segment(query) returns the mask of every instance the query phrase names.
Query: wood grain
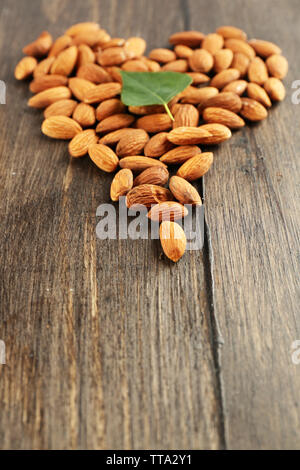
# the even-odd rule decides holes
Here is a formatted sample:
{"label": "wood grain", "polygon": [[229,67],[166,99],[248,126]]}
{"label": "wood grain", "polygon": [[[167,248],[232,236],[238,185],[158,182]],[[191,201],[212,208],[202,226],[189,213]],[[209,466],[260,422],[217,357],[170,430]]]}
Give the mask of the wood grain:
{"label": "wood grain", "polygon": [[[7,105],[0,105],[0,211],[1,217],[0,338],[6,342],[7,365],[0,365],[0,449],[143,449],[299,448],[299,367],[291,362],[291,342],[299,338],[299,258],[299,181],[298,146],[296,126],[300,108],[290,102],[290,84],[299,70],[296,35],[298,1],[262,1],[241,2],[174,0],[85,1],[1,0],[0,31],[1,78],[7,85]],[[13,80],[13,68],[21,56],[21,47],[47,28],[56,37],[73,22],[97,19],[114,36],[143,35],[150,47],[166,45],[169,33],[182,29],[193,28],[210,32],[223,23],[244,27],[249,34],[279,42],[291,63],[287,101],[271,110],[268,121],[236,133],[232,140],[216,149],[215,165],[205,179],[207,238],[203,252],[191,252],[176,266],[159,257],[161,250],[157,241],[99,241],[95,235],[97,205],[108,200],[110,176],[99,172],[88,159],[69,161],[65,142],[50,141],[40,134],[41,114],[25,106],[29,93],[26,84]]]}

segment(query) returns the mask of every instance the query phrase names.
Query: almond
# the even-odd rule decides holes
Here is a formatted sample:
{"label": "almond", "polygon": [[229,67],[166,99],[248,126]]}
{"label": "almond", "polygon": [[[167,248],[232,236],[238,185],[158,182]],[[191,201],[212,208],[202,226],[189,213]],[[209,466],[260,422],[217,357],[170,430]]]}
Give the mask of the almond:
{"label": "almond", "polygon": [[158,113],[158,114],[147,115],[140,118],[136,121],[136,125],[138,129],[139,128],[143,129],[147,132],[151,133],[155,133],[165,131],[171,128],[172,126],[172,121],[170,117],[166,114],[167,113],[163,114]]}
{"label": "almond", "polygon": [[151,114],[164,113],[165,109],[163,105],[148,105],[144,106],[129,106],[128,109],[131,113],[139,115],[146,115]]}
{"label": "almond", "polygon": [[236,80],[232,82],[231,82],[222,89],[222,93],[225,92],[231,92],[236,94],[240,96],[244,93],[247,87],[248,83],[246,80]]}
{"label": "almond", "polygon": [[141,57],[141,60],[145,63],[147,67],[149,72],[156,72],[160,70],[160,64],[157,62],[152,60],[145,57]]}
{"label": "almond", "polygon": [[125,48],[121,47],[114,47],[112,48],[108,48],[99,53],[98,57],[97,55],[97,60],[101,66],[109,66],[120,65],[124,63],[128,57],[127,57],[126,53]]}
{"label": "almond", "polygon": [[174,51],[178,59],[188,59],[193,53],[193,49],[185,45],[179,44],[175,46]]}
{"label": "almond", "polygon": [[271,76],[280,79],[282,79],[286,77],[288,70],[288,63],[287,59],[283,56],[278,54],[273,54],[267,58],[266,63],[269,72]]}
{"label": "almond", "polygon": [[199,144],[203,142],[206,138],[211,136],[210,132],[200,127],[180,127],[172,130],[168,135],[168,140],[174,144],[179,145],[186,145]]}
{"label": "almond", "polygon": [[176,60],[176,54],[175,52],[165,48],[158,48],[152,50],[149,55],[149,58],[160,63],[166,63],[171,62]]}
{"label": "almond", "polygon": [[69,80],[69,87],[73,94],[78,100],[83,101],[87,93],[96,88],[96,85],[89,81],[81,78],[75,77],[71,77]]}
{"label": "almond", "polygon": [[42,132],[49,137],[53,138],[58,139],[68,140],[73,138],[77,134],[82,131],[81,127],[77,122],[70,118],[65,116],[51,116],[43,121],[42,126]]}
{"label": "almond", "polygon": [[94,22],[83,22],[72,25],[65,33],[66,35],[71,36],[75,36],[79,34],[93,32],[97,31],[99,28],[99,24],[98,24]]}
{"label": "almond", "polygon": [[149,139],[147,132],[142,129],[136,129],[136,132],[131,134],[132,135],[122,137],[119,141],[116,148],[116,152],[119,157],[123,157],[133,155],[138,155],[141,153]]}
{"label": "almond", "polygon": [[199,104],[199,109],[202,110],[205,108],[210,107],[216,107],[226,109],[231,111],[235,113],[238,113],[242,106],[241,100],[239,96],[236,94],[232,92],[222,92],[217,95],[210,98],[200,105]]}
{"label": "almond", "polygon": [[146,156],[151,157],[159,157],[168,151],[173,148],[173,144],[168,140],[168,133],[166,132],[160,132],[150,138],[144,149],[144,152]]}
{"label": "almond", "polygon": [[129,136],[135,133],[141,131],[136,129],[130,128],[124,128],[109,133],[102,137],[99,141],[99,143],[101,143],[105,145],[114,145],[118,143],[122,137],[127,136]]}
{"label": "almond", "polygon": [[233,52],[229,49],[222,49],[218,51],[217,51],[214,56],[214,71],[218,73],[229,68],[232,62],[233,58]]}
{"label": "almond", "polygon": [[128,208],[139,205],[143,205],[148,208],[152,205],[160,202],[164,202],[173,199],[171,192],[167,189],[157,185],[149,184],[143,184],[133,188],[127,193],[126,198],[126,204]]}
{"label": "almond", "polygon": [[72,72],[76,64],[78,52],[78,50],[76,46],[72,46],[68,48],[59,53],[52,65],[51,68],[51,74],[55,74],[69,76]]}
{"label": "almond", "polygon": [[46,90],[50,88],[67,85],[68,81],[67,77],[66,77],[62,75],[43,75],[31,81],[29,88],[31,92],[36,93]]}
{"label": "almond", "polygon": [[135,117],[131,115],[123,113],[119,114],[116,114],[108,117],[99,122],[97,126],[96,131],[98,133],[106,133],[111,132],[117,130],[121,128],[126,128],[133,124],[134,120],[135,122]]}
{"label": "almond", "polygon": [[170,164],[180,164],[184,162],[194,156],[200,153],[201,153],[201,151],[199,147],[195,145],[183,145],[185,146],[180,146],[173,148],[175,149],[170,150],[160,157],[160,161],[169,165]]}
{"label": "almond", "polygon": [[188,62],[186,59],[179,59],[174,61],[173,61],[166,64],[161,67],[161,70],[166,71],[172,71],[180,73],[184,73],[188,71],[189,67]]}
{"label": "almond", "polygon": [[242,108],[240,112],[241,115],[245,118],[251,121],[260,121],[266,118],[268,113],[264,106],[262,104],[255,100],[250,98],[242,98]]}
{"label": "almond", "polygon": [[231,67],[237,69],[240,73],[240,77],[246,76],[250,62],[250,60],[248,56],[240,52],[235,52],[237,53],[234,53],[232,62]]}
{"label": "almond", "polygon": [[202,41],[205,38],[204,34],[198,31],[181,31],[183,32],[178,32],[170,36],[169,39],[170,44],[175,45],[180,44],[191,47],[198,47],[201,45]]}
{"label": "almond", "polygon": [[193,52],[193,55],[189,57],[188,61],[191,69],[195,72],[207,73],[208,72],[212,69],[214,62],[214,61],[213,57],[211,53],[204,49],[198,49]]}
{"label": "almond", "polygon": [[213,153],[209,152],[204,152],[206,153],[201,153],[191,158],[182,164],[177,172],[177,176],[181,177],[189,181],[193,181],[201,177],[208,171],[211,166],[213,162]]}
{"label": "almond", "polygon": [[217,88],[209,86],[210,87],[197,88],[192,86],[188,86],[181,94],[181,102],[184,103],[195,104],[199,104],[204,102],[208,99],[213,96],[216,96],[219,92]]}
{"label": "almond", "polygon": [[97,167],[106,172],[114,172],[117,167],[119,163],[119,159],[113,150],[109,147],[105,145],[99,143],[90,145],[88,149],[88,153],[91,159],[96,165]]}
{"label": "almond", "polygon": [[167,167],[163,163],[158,160],[156,160],[153,158],[148,157],[144,156],[128,156],[130,157],[125,157],[120,160],[120,167],[122,168],[126,168],[130,169],[134,171],[142,171],[150,167],[159,166]]}
{"label": "almond", "polygon": [[188,72],[187,74],[191,77],[193,81],[193,85],[197,85],[209,82],[210,81],[210,77],[208,75],[198,72]]}
{"label": "almond", "polygon": [[209,145],[213,145],[218,144],[227,140],[232,136],[230,129],[226,126],[222,124],[216,123],[209,123],[201,126],[200,125],[200,130],[207,132],[211,135],[210,136],[203,138],[203,143]]}
{"label": "almond", "polygon": [[73,115],[73,119],[77,121],[83,128],[92,126],[94,125],[96,121],[95,112],[94,108],[90,105],[83,103],[79,103],[75,109]]}
{"label": "almond", "polygon": [[110,190],[110,196],[113,202],[114,201],[118,201],[121,196],[125,196],[131,189],[133,186],[133,175],[131,170],[124,168],[126,169],[122,169],[118,172],[116,174],[112,182]]}
{"label": "almond", "polygon": [[237,69],[231,68],[224,70],[215,75],[212,79],[210,85],[219,89],[221,89],[231,82],[238,79],[240,75],[240,73]]}
{"label": "almond", "polygon": [[168,258],[174,262],[176,262],[184,255],[186,247],[186,237],[184,232],[181,226],[175,222],[169,221],[163,221],[160,226],[160,239],[163,251]]}
{"label": "almond", "polygon": [[64,35],[56,39],[51,48],[48,55],[49,59],[51,57],[55,58],[61,52],[72,45],[72,40],[70,36]]}
{"label": "almond", "polygon": [[120,47],[124,46],[125,42],[125,39],[123,38],[111,38],[110,40],[101,46],[101,49],[104,49],[112,47]]}
{"label": "almond", "polygon": [[253,49],[254,49],[257,54],[264,58],[271,56],[269,55],[277,54],[281,54],[281,49],[275,44],[271,42],[263,40],[253,39],[249,41],[249,43]]}
{"label": "almond", "polygon": [[235,113],[226,109],[215,107],[207,107],[203,112],[203,118],[205,122],[214,123],[219,123],[224,125],[232,129],[238,129],[244,126],[245,124],[244,120]]}
{"label": "almond", "polygon": [[133,182],[133,186],[137,186],[143,184],[151,184],[163,186],[166,184],[169,178],[169,174],[168,169],[162,166],[153,166],[146,169],[135,178]]}
{"label": "almond", "polygon": [[83,101],[89,104],[95,103],[99,103],[107,99],[108,99],[112,98],[121,93],[122,86],[118,83],[106,83],[98,85],[97,85],[93,88],[89,90],[86,91],[85,97]]}
{"label": "almond", "polygon": [[183,204],[202,205],[201,197],[195,187],[190,183],[183,178],[179,176],[172,176],[169,183],[169,187],[173,195],[177,200]]}
{"label": "almond", "polygon": [[167,201],[163,202],[157,204],[153,206],[148,213],[147,217],[155,222],[168,221],[173,221],[181,219],[188,215],[188,209],[178,202],[172,201]]}
{"label": "almond", "polygon": [[43,91],[30,98],[28,102],[28,106],[38,108],[44,108],[48,106],[57,101],[71,98],[71,93],[69,88],[62,86],[59,87],[51,88]]}
{"label": "almond", "polygon": [[249,83],[247,87],[247,93],[248,97],[253,99],[259,102],[265,106],[266,107],[271,107],[272,104],[270,99],[265,89],[258,85],[254,83]]}
{"label": "almond", "polygon": [[68,99],[63,99],[52,104],[47,107],[44,112],[44,117],[47,118],[53,116],[60,116],[58,115],[70,117],[73,113],[74,110],[78,103],[74,100]]}
{"label": "almond", "polygon": [[246,40],[247,36],[245,32],[242,30],[236,27],[232,26],[221,26],[215,31],[224,38],[226,39],[231,38]]}
{"label": "almond", "polygon": [[78,133],[70,142],[68,147],[70,155],[74,157],[80,157],[86,155],[88,151],[89,146],[97,143],[98,139],[94,130],[92,129],[88,129]]}
{"label": "almond", "polygon": [[35,79],[48,74],[50,71],[50,69],[55,59],[54,57],[49,57],[45,59],[38,63],[34,69],[33,73],[34,79]]}
{"label": "almond", "polygon": [[141,57],[144,53],[146,49],[146,43],[144,39],[139,37],[130,37],[125,43],[124,48],[127,56],[131,58],[134,58]]}
{"label": "almond", "polygon": [[113,67],[104,67],[107,72],[108,72],[112,79],[112,81],[117,82],[121,84],[122,84],[121,69],[122,68],[115,66],[111,66]]}
{"label": "almond", "polygon": [[88,46],[85,44],[83,44],[78,46],[78,52],[77,65],[78,69],[83,66],[89,64],[94,64],[96,59],[94,51]]}
{"label": "almond", "polygon": [[248,77],[250,82],[253,82],[259,84],[257,85],[262,85],[268,78],[268,73],[266,65],[264,61],[259,57],[255,57],[250,63],[248,69]]}
{"label": "almond", "polygon": [[52,43],[52,36],[46,31],[45,31],[41,33],[41,34],[35,41],[29,44],[23,48],[23,53],[29,56],[33,56],[39,58],[45,56],[49,51],[51,47]]}
{"label": "almond", "polygon": [[188,104],[176,104],[177,108],[175,113],[174,115],[173,128],[186,126],[185,127],[193,126],[191,127],[197,127],[199,122],[199,113],[197,109],[195,106]]}
{"label": "almond", "polygon": [[205,49],[213,55],[223,48],[224,42],[223,36],[216,33],[213,33],[206,35],[202,42],[202,48]]}
{"label": "almond", "polygon": [[92,63],[88,63],[83,65],[78,69],[77,73],[77,77],[85,79],[93,83],[98,84],[110,82],[112,82],[112,78],[110,76],[104,68],[96,64]]}
{"label": "almond", "polygon": [[285,97],[286,92],[283,84],[279,79],[272,77],[265,82],[264,87],[266,91],[270,97],[272,101],[282,101]]}
{"label": "almond", "polygon": [[15,69],[14,75],[17,80],[22,80],[31,76],[34,71],[34,70],[37,65],[37,60],[33,57],[24,57],[17,65]]}
{"label": "almond", "polygon": [[116,98],[112,98],[101,102],[98,106],[96,110],[96,117],[99,121],[104,119],[110,116],[115,114],[119,114],[124,113],[126,109],[125,105],[121,102],[121,100]]}
{"label": "almond", "polygon": [[245,55],[251,60],[255,57],[256,54],[254,49],[249,44],[242,40],[233,38],[231,38],[225,40],[225,47],[230,49],[235,53],[239,52],[244,54]]}
{"label": "almond", "polygon": [[138,59],[130,59],[132,60],[127,60],[126,62],[122,64],[122,70],[128,71],[141,72],[147,72],[148,70],[148,66],[142,60]]}
{"label": "almond", "polygon": [[92,32],[88,32],[79,34],[73,37],[73,44],[77,46],[84,44],[88,45],[90,47],[95,47],[99,46],[101,47],[102,45],[107,43],[111,38],[109,34],[104,30],[103,29],[99,29],[99,30]]}

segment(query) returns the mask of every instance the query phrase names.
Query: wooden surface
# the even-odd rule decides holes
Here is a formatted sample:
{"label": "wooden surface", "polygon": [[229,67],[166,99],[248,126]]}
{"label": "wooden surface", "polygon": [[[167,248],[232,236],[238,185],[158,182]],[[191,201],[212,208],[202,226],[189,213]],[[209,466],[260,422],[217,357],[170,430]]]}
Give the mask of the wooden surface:
{"label": "wooden surface", "polygon": [[[0,448],[5,449],[294,449],[300,448],[299,423],[300,366],[292,363],[292,342],[300,338],[299,301],[299,106],[291,104],[291,82],[299,77],[299,10],[297,0],[208,1],[176,0],[77,1],[65,0],[0,0],[0,36],[1,78],[7,85],[7,105],[0,105],[0,200],[1,232],[0,337],[6,343],[7,365],[0,365]],[[51,141],[40,134],[41,114],[25,106],[29,95],[27,85],[13,80],[13,70],[23,46],[45,29],[57,36],[73,22],[97,19],[114,36],[143,35],[150,47],[166,45],[169,34],[182,29],[199,29],[207,34],[223,23],[243,27],[249,36],[269,39],[279,43],[290,62],[286,101],[271,111],[267,121],[239,132],[227,143],[215,150],[215,164],[205,178],[206,242],[202,252],[189,252],[177,266],[159,257],[161,250],[158,241],[99,241],[95,235],[97,205],[108,200],[110,176],[100,173],[87,158],[70,162],[64,142]]]}

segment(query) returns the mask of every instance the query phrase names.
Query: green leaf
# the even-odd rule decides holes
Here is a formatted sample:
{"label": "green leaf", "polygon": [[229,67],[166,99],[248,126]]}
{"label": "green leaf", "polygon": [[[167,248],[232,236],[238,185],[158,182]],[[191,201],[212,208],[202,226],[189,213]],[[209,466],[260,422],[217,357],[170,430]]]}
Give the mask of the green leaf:
{"label": "green leaf", "polygon": [[192,79],[189,75],[181,73],[169,71],[155,72],[131,72],[121,71],[123,86],[121,97],[123,103],[128,106],[164,105],[165,108],[172,120],[174,119],[168,107],[168,102],[179,93],[192,83]]}

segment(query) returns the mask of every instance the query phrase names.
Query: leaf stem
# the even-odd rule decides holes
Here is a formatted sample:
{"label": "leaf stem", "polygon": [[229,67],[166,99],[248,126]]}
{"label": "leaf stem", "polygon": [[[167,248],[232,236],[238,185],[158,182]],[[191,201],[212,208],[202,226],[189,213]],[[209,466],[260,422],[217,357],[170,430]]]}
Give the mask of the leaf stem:
{"label": "leaf stem", "polygon": [[174,118],[169,108],[167,103],[164,103],[164,107],[165,107],[167,113],[171,119],[173,122],[174,120]]}

